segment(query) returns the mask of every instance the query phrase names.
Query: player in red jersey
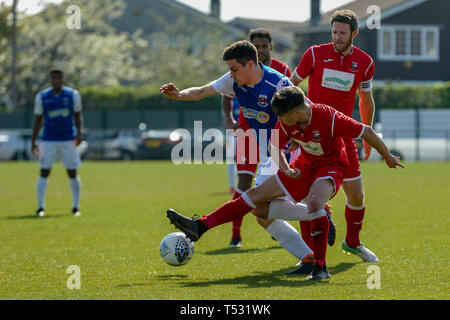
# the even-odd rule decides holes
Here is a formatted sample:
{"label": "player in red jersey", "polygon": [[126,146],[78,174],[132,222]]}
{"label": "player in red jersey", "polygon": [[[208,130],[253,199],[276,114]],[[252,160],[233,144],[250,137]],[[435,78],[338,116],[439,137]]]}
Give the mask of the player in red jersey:
{"label": "player in red jersey", "polygon": [[[390,168],[403,167],[398,158],[392,155],[389,150],[372,128],[361,123],[326,105],[311,103],[304,95],[301,89],[297,87],[287,87],[274,94],[271,103],[272,110],[276,113],[279,119],[276,128],[281,129],[273,131],[270,144],[272,157],[279,167],[278,174],[269,177],[258,186],[248,190],[239,197],[224,204],[209,215],[205,215],[198,219],[190,219],[170,209],[167,212],[170,222],[185,233],[191,240],[196,241],[208,230],[223,223],[229,222],[248,213],[258,205],[279,197],[287,196],[295,203],[307,198],[308,214],[313,217],[310,230],[314,255],[314,269],[306,279],[318,280],[330,278],[325,262],[329,226],[324,207],[329,200],[336,195],[343,180],[348,164],[344,143],[341,137],[349,137],[354,138],[361,137],[378,151],[383,157]],[[301,148],[301,154],[290,166],[287,161],[282,150],[289,139],[297,141]],[[263,214],[262,218],[267,218],[263,210],[256,210],[254,214]]]}
{"label": "player in red jersey", "polygon": [[[251,29],[248,36],[251,43],[257,48],[258,60],[264,64],[289,77],[292,75],[288,65],[271,57],[271,52],[273,48],[272,41],[272,33],[267,28]],[[254,143],[257,145],[256,141],[250,141],[246,146],[245,161],[238,161],[237,166],[238,183],[233,194],[233,199],[237,198],[252,186],[252,182],[257,170],[258,164],[249,162],[251,158],[248,154],[249,150],[249,144]],[[226,129],[231,129],[235,130],[241,128],[245,131],[251,129],[241,109],[238,121],[235,120],[232,114],[233,108],[233,96],[222,95],[222,105],[226,120]],[[242,247],[242,239],[240,230],[242,225],[243,217],[232,222],[232,235],[229,247]],[[258,218],[258,222],[265,228],[270,224]]]}
{"label": "player in red jersey", "polygon": [[[291,78],[292,82],[297,85],[309,76],[309,85],[307,95],[310,100],[315,103],[322,103],[330,106],[352,118],[352,114],[357,91],[360,99],[359,105],[362,123],[372,127],[375,105],[371,90],[371,83],[374,73],[374,63],[371,57],[366,53],[352,44],[358,33],[358,20],[356,14],[350,10],[335,11],[330,20],[332,35],[332,42],[325,44],[312,46],[306,51]],[[360,242],[359,235],[361,229],[365,211],[363,185],[356,145],[351,137],[345,137],[344,141],[349,162],[349,169],[344,177],[343,188],[347,198],[345,213],[347,228],[346,237],[342,245],[343,250],[358,255],[366,262],[378,262],[377,256]],[[308,221],[302,221],[300,224],[305,242],[310,244],[311,238],[308,233],[302,230],[309,230]],[[363,141],[366,161],[369,157],[371,148],[367,142]]]}

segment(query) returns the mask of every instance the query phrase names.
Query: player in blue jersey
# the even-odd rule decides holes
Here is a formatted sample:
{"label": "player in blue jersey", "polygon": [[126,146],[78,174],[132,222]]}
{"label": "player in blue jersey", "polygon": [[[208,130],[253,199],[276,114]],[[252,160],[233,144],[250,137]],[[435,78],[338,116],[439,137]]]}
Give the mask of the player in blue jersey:
{"label": "player in blue jersey", "polygon": [[[48,183],[48,179],[53,163],[60,158],[67,170],[73,200],[72,215],[76,217],[80,215],[79,205],[81,192],[81,182],[80,178],[77,174],[77,170],[81,164],[80,158],[76,148],[82,141],[83,127],[81,96],[77,90],[64,86],[64,71],[57,69],[50,70],[50,81],[51,87],[39,92],[35,98],[35,105],[34,109],[35,117],[31,142],[32,153],[39,157],[40,169],[40,175],[37,182],[37,192],[38,208],[36,212],[36,216],[45,216],[44,206],[45,196]],[[41,143],[38,148],[36,141],[42,125],[44,129]]]}
{"label": "player in blue jersey", "polygon": [[[270,107],[270,102],[274,94],[283,88],[292,84],[287,77],[258,61],[256,47],[247,40],[237,42],[226,48],[223,54],[223,59],[227,65],[229,72],[216,80],[200,87],[196,87],[180,90],[172,83],[165,84],[160,89],[161,93],[174,100],[195,101],[217,93],[237,97],[243,113],[246,118],[250,128],[256,131],[247,130],[244,135],[238,135],[237,139],[242,139],[246,137],[252,137],[255,133],[254,140],[259,144],[248,146],[251,150],[248,154],[251,162],[257,164],[258,160],[262,163],[270,163],[267,147],[273,129],[277,121],[277,117]],[[297,230],[284,220],[276,219],[267,220],[262,218],[261,225],[289,252],[304,262],[313,259],[312,251],[304,242]],[[295,211],[305,219],[309,219],[306,205],[296,204]],[[258,174],[268,177],[271,170],[267,167],[267,170],[260,170]],[[237,153],[237,163],[241,160],[239,147]],[[275,206],[275,201],[274,206],[270,205],[269,210],[281,210]],[[258,158],[258,145],[259,145],[259,159]],[[245,152],[241,151],[241,156]]]}

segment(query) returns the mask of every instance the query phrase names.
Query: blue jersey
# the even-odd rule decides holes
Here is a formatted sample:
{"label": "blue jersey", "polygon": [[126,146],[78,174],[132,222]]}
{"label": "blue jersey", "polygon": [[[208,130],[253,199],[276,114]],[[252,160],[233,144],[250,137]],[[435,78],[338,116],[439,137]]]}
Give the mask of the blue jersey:
{"label": "blue jersey", "polygon": [[49,141],[62,141],[73,140],[76,135],[76,129],[74,125],[73,118],[74,112],[81,112],[81,98],[78,91],[68,87],[63,86],[61,94],[55,95],[52,88],[49,88],[38,93],[35,99],[35,108],[34,113],[37,115],[43,115],[44,121],[44,128],[42,140]]}
{"label": "blue jersey", "polygon": [[233,105],[232,112],[233,118],[236,122],[237,121],[239,120],[240,112],[240,107],[238,99],[235,96],[233,99]]}
{"label": "blue jersey", "polygon": [[[271,135],[271,131],[274,127],[278,119],[276,115],[271,109],[270,102],[275,92],[279,91],[284,87],[293,86],[289,79],[284,75],[260,62],[259,63],[263,71],[263,76],[261,80],[253,86],[240,86],[231,78],[229,72],[219,79],[210,83],[217,92],[236,96],[244,116],[247,121],[250,128],[256,130],[257,140],[260,146],[266,148],[269,142]],[[260,129],[264,129],[265,136],[260,139]]]}

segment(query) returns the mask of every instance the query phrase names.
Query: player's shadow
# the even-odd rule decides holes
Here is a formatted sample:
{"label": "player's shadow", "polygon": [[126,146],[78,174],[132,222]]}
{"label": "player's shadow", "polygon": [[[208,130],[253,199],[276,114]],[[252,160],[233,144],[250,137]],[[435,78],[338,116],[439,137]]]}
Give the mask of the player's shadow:
{"label": "player's shadow", "polygon": [[266,251],[266,250],[281,249],[281,247],[279,246],[271,246],[273,247],[263,248],[251,248],[247,249],[243,248],[224,248],[215,250],[207,251],[201,254],[210,255],[216,255],[233,254],[237,254],[248,253]]}
{"label": "player's shadow", "polygon": [[328,269],[331,275],[332,275],[344,272],[350,269],[356,265],[361,263],[363,262],[353,263],[342,262],[335,266],[328,267]]}
{"label": "player's shadow", "polygon": [[59,218],[66,218],[71,216],[70,214],[66,213],[59,213],[61,214],[56,214],[46,215],[42,217],[39,217],[35,215],[25,214],[27,215],[21,215],[7,216],[3,218],[6,220],[23,220],[34,219],[38,220],[40,219]]}
{"label": "player's shadow", "polygon": [[201,288],[210,286],[225,285],[233,285],[247,289],[258,288],[283,287],[292,287],[294,288],[312,286],[324,286],[329,285],[330,280],[320,281],[316,281],[306,280],[306,275],[296,276],[286,276],[285,273],[294,270],[291,267],[271,272],[257,272],[253,274],[233,278],[201,281],[180,281],[180,285],[186,287],[197,287]]}

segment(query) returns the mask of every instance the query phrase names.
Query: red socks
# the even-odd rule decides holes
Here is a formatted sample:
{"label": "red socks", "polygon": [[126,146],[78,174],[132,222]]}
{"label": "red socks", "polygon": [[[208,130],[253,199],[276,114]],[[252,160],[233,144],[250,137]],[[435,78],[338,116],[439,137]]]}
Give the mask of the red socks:
{"label": "red socks", "polygon": [[249,206],[243,199],[242,197],[237,198],[237,199],[229,201],[220,207],[210,214],[202,216],[199,220],[201,222],[209,229],[222,224],[238,219],[242,219],[244,215],[245,215],[253,209],[253,207]]}
{"label": "red socks", "polygon": [[350,208],[347,203],[345,211],[345,216],[347,224],[347,231],[345,240],[348,246],[355,248],[360,245],[359,233],[361,229],[365,211],[365,207],[362,207],[362,209],[356,210]]}
{"label": "red socks", "polygon": [[314,253],[315,265],[320,265],[321,267],[325,263],[328,238],[329,226],[327,216],[321,216],[321,217],[311,220],[311,227],[312,249]]}
{"label": "red socks", "polygon": [[311,228],[311,222],[308,220],[304,221],[300,221],[300,224],[301,234],[304,241],[308,246],[308,247],[312,249],[312,245]]}

